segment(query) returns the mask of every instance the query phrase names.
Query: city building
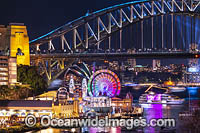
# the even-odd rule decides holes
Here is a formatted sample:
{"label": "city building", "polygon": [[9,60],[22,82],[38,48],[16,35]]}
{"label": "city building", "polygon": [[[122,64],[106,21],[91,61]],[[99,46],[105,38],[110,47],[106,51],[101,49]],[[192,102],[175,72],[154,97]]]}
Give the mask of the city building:
{"label": "city building", "polygon": [[119,70],[119,62],[118,61],[114,61],[109,63],[109,68],[111,68],[113,70]]}
{"label": "city building", "polygon": [[28,114],[32,114],[36,116],[36,117],[40,117],[44,115],[47,115],[52,117],[61,118],[61,117],[65,118],[78,117],[79,108],[78,105],[79,104],[78,101],[66,101],[66,103],[61,103],[50,101],[51,100],[46,101],[42,100],[43,101],[37,100],[16,100],[10,101],[6,100],[2,101],[4,100],[0,101],[0,119],[7,119],[7,120],[13,115],[17,115],[19,118],[24,119]]}
{"label": "city building", "polygon": [[113,99],[112,97],[111,104],[112,108],[115,108],[112,110],[115,110],[115,112],[122,112],[123,111],[128,112],[132,111],[132,99],[131,98],[125,99],[118,98],[114,97]]}
{"label": "city building", "polygon": [[132,68],[136,66],[136,59],[128,59],[128,66],[129,64],[131,68]]}
{"label": "city building", "polygon": [[84,113],[89,111],[92,110],[95,112],[102,113],[109,113],[111,109],[111,98],[104,96],[100,96],[98,97],[86,97],[84,102],[83,100],[84,106],[82,108],[84,109],[82,110],[81,111],[81,112],[85,112]]}
{"label": "city building", "polygon": [[4,56],[0,56],[0,85],[14,85],[17,81],[17,69],[16,58],[14,57]]}
{"label": "city building", "polygon": [[20,119],[23,121],[25,117],[29,114],[32,114],[37,117],[40,117],[44,115],[47,115],[54,118],[67,118],[78,117],[79,115],[79,103],[77,100],[71,101],[67,100],[64,102],[55,101],[49,100],[0,100],[0,120],[4,119],[5,120],[9,120],[10,117],[14,115],[17,115],[19,119]]}
{"label": "city building", "polygon": [[190,53],[195,53],[199,51],[198,48],[198,44],[194,43],[192,43],[191,45],[190,43],[189,50]]}
{"label": "city building", "polygon": [[[187,82],[190,83],[199,83],[200,81],[200,72],[199,59],[189,59],[188,62],[187,76],[186,74],[187,78]],[[198,52],[199,51],[198,49],[198,45],[196,44],[190,44],[190,49],[188,50],[192,53]]]}
{"label": "city building", "polygon": [[147,67],[149,66],[136,65],[134,68],[134,72],[141,72],[145,71],[149,71],[152,70]]}
{"label": "city building", "polygon": [[48,101],[30,100],[0,100],[0,120],[9,120],[9,118],[13,115],[17,115],[19,120],[20,118],[23,121],[25,117],[29,114],[32,114],[36,116],[37,117],[39,117],[43,115],[47,115],[52,116],[52,101]]}
{"label": "city building", "polygon": [[[133,59],[128,59],[127,61],[129,66],[132,68],[136,66],[136,59],[132,58]],[[132,54],[136,53],[135,52],[135,50],[129,49],[128,48],[127,53]]]}
{"label": "city building", "polygon": [[156,70],[161,67],[161,61],[160,60],[156,60],[154,59],[152,64],[153,68],[153,70]]}
{"label": "city building", "polygon": [[79,101],[77,100],[72,101],[66,100],[66,101],[61,103],[57,102],[54,102],[52,105],[52,116],[55,118],[66,118],[79,117]]}

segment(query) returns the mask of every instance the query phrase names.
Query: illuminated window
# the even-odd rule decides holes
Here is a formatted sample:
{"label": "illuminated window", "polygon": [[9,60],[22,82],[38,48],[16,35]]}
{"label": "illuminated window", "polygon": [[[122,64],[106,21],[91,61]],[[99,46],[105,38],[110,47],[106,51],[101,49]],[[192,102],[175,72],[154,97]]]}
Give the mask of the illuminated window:
{"label": "illuminated window", "polygon": [[13,79],[17,79],[17,75],[10,75],[10,77],[8,78]]}
{"label": "illuminated window", "polygon": [[4,116],[4,113],[2,112],[0,112],[0,116]]}
{"label": "illuminated window", "polygon": [[0,68],[0,71],[8,71],[8,68]]}
{"label": "illuminated window", "polygon": [[6,82],[0,82],[0,85],[8,85],[8,83]]}
{"label": "illuminated window", "polygon": [[17,72],[15,71],[10,71],[9,74],[13,74],[11,75],[15,74],[16,76]]}
{"label": "illuminated window", "polygon": [[8,80],[8,78],[6,77],[0,77],[0,80]]}
{"label": "illuminated window", "polygon": [[3,75],[7,76],[8,74],[9,73],[4,73],[0,72],[0,75]]}

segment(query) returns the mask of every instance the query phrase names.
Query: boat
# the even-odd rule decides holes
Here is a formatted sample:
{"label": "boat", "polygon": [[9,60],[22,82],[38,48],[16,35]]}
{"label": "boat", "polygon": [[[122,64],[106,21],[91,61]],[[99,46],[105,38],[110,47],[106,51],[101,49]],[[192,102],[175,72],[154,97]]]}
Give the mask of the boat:
{"label": "boat", "polygon": [[170,91],[173,92],[182,92],[186,90],[186,88],[184,87],[169,87]]}
{"label": "boat", "polygon": [[[165,99],[166,98],[167,100],[167,104],[182,104],[184,101],[184,99],[182,99],[177,96],[166,94],[168,95],[163,94],[165,95],[161,95],[163,96],[161,97]],[[165,98],[164,98],[164,97],[165,97]]]}
{"label": "boat", "polygon": [[161,94],[157,94],[151,91],[150,92],[143,94],[139,97],[139,103],[142,104],[182,104],[184,101],[184,99],[181,99],[177,96],[171,94],[165,93]]}

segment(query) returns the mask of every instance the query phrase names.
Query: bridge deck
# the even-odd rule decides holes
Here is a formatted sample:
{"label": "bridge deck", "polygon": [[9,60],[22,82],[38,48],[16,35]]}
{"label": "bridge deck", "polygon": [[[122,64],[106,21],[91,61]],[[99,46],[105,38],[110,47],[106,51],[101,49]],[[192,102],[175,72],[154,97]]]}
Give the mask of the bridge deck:
{"label": "bridge deck", "polygon": [[163,53],[164,52],[158,53],[160,52],[153,53],[141,52],[139,53],[130,54],[128,53],[76,53],[70,54],[72,53],[66,53],[44,54],[31,54],[31,59],[39,59],[37,58],[46,59],[62,59],[60,58],[69,59],[76,58],[83,59],[87,59],[91,60],[95,59],[104,59],[127,58],[198,58],[200,57],[200,53],[186,53],[182,52],[172,53],[167,52]]}

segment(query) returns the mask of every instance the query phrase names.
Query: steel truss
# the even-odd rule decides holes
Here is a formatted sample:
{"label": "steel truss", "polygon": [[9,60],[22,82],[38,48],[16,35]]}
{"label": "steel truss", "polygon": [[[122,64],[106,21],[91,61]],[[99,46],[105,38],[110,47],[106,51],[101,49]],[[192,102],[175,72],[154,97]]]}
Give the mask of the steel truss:
{"label": "steel truss", "polygon": [[[100,43],[106,39],[109,39],[107,46],[110,51],[111,47],[111,36],[115,31],[120,31],[120,44],[119,48],[122,49],[123,46],[121,37],[122,29],[128,25],[134,23],[138,21],[142,22],[141,28],[141,48],[144,49],[143,32],[144,29],[143,24],[143,20],[150,17],[162,15],[162,19],[161,23],[162,23],[162,39],[160,47],[164,48],[164,36],[163,29],[164,31],[163,19],[165,14],[184,13],[192,14],[193,13],[198,13],[200,5],[200,1],[190,0],[145,0],[138,2],[131,2],[111,7],[95,12],[87,14],[80,18],[66,24],[50,32],[49,33],[34,40],[30,41],[30,45],[36,52],[35,54],[39,54],[43,45],[49,53],[64,53],[68,54],[83,53],[89,49],[100,49]],[[68,67],[76,59],[68,60],[70,59],[54,58],[46,59],[42,58],[34,58],[34,54],[31,58],[33,64],[41,66],[41,74],[45,74],[49,82],[50,81],[57,78],[61,73],[65,71]],[[151,23],[152,29],[151,34],[152,42],[152,48],[154,48],[154,30],[153,18]],[[174,33],[172,28],[172,34],[171,47],[174,48]],[[173,29],[173,16],[171,22],[172,27]],[[186,46],[182,46],[184,50]],[[51,75],[55,75],[53,79]],[[56,66],[57,70],[55,68]]]}
{"label": "steel truss", "polygon": [[[36,49],[36,51],[40,51],[40,47],[43,45],[48,45],[48,51],[62,50],[63,52],[72,53],[76,52],[77,49],[85,49],[78,52],[81,52],[90,48],[94,48],[99,49],[99,44],[106,38],[110,37],[112,33],[122,29],[129,24],[133,23],[136,21],[143,21],[144,18],[160,15],[163,15],[169,13],[195,13],[199,7],[200,1],[190,0],[155,0],[151,1],[147,0],[144,0],[140,2],[131,2],[111,7],[89,14],[71,22],[70,22],[65,25],[54,30],[45,35],[34,40],[30,41],[30,45]],[[58,43],[58,39],[55,43],[53,41],[60,38]],[[110,44],[108,44],[110,49],[111,49]]]}

